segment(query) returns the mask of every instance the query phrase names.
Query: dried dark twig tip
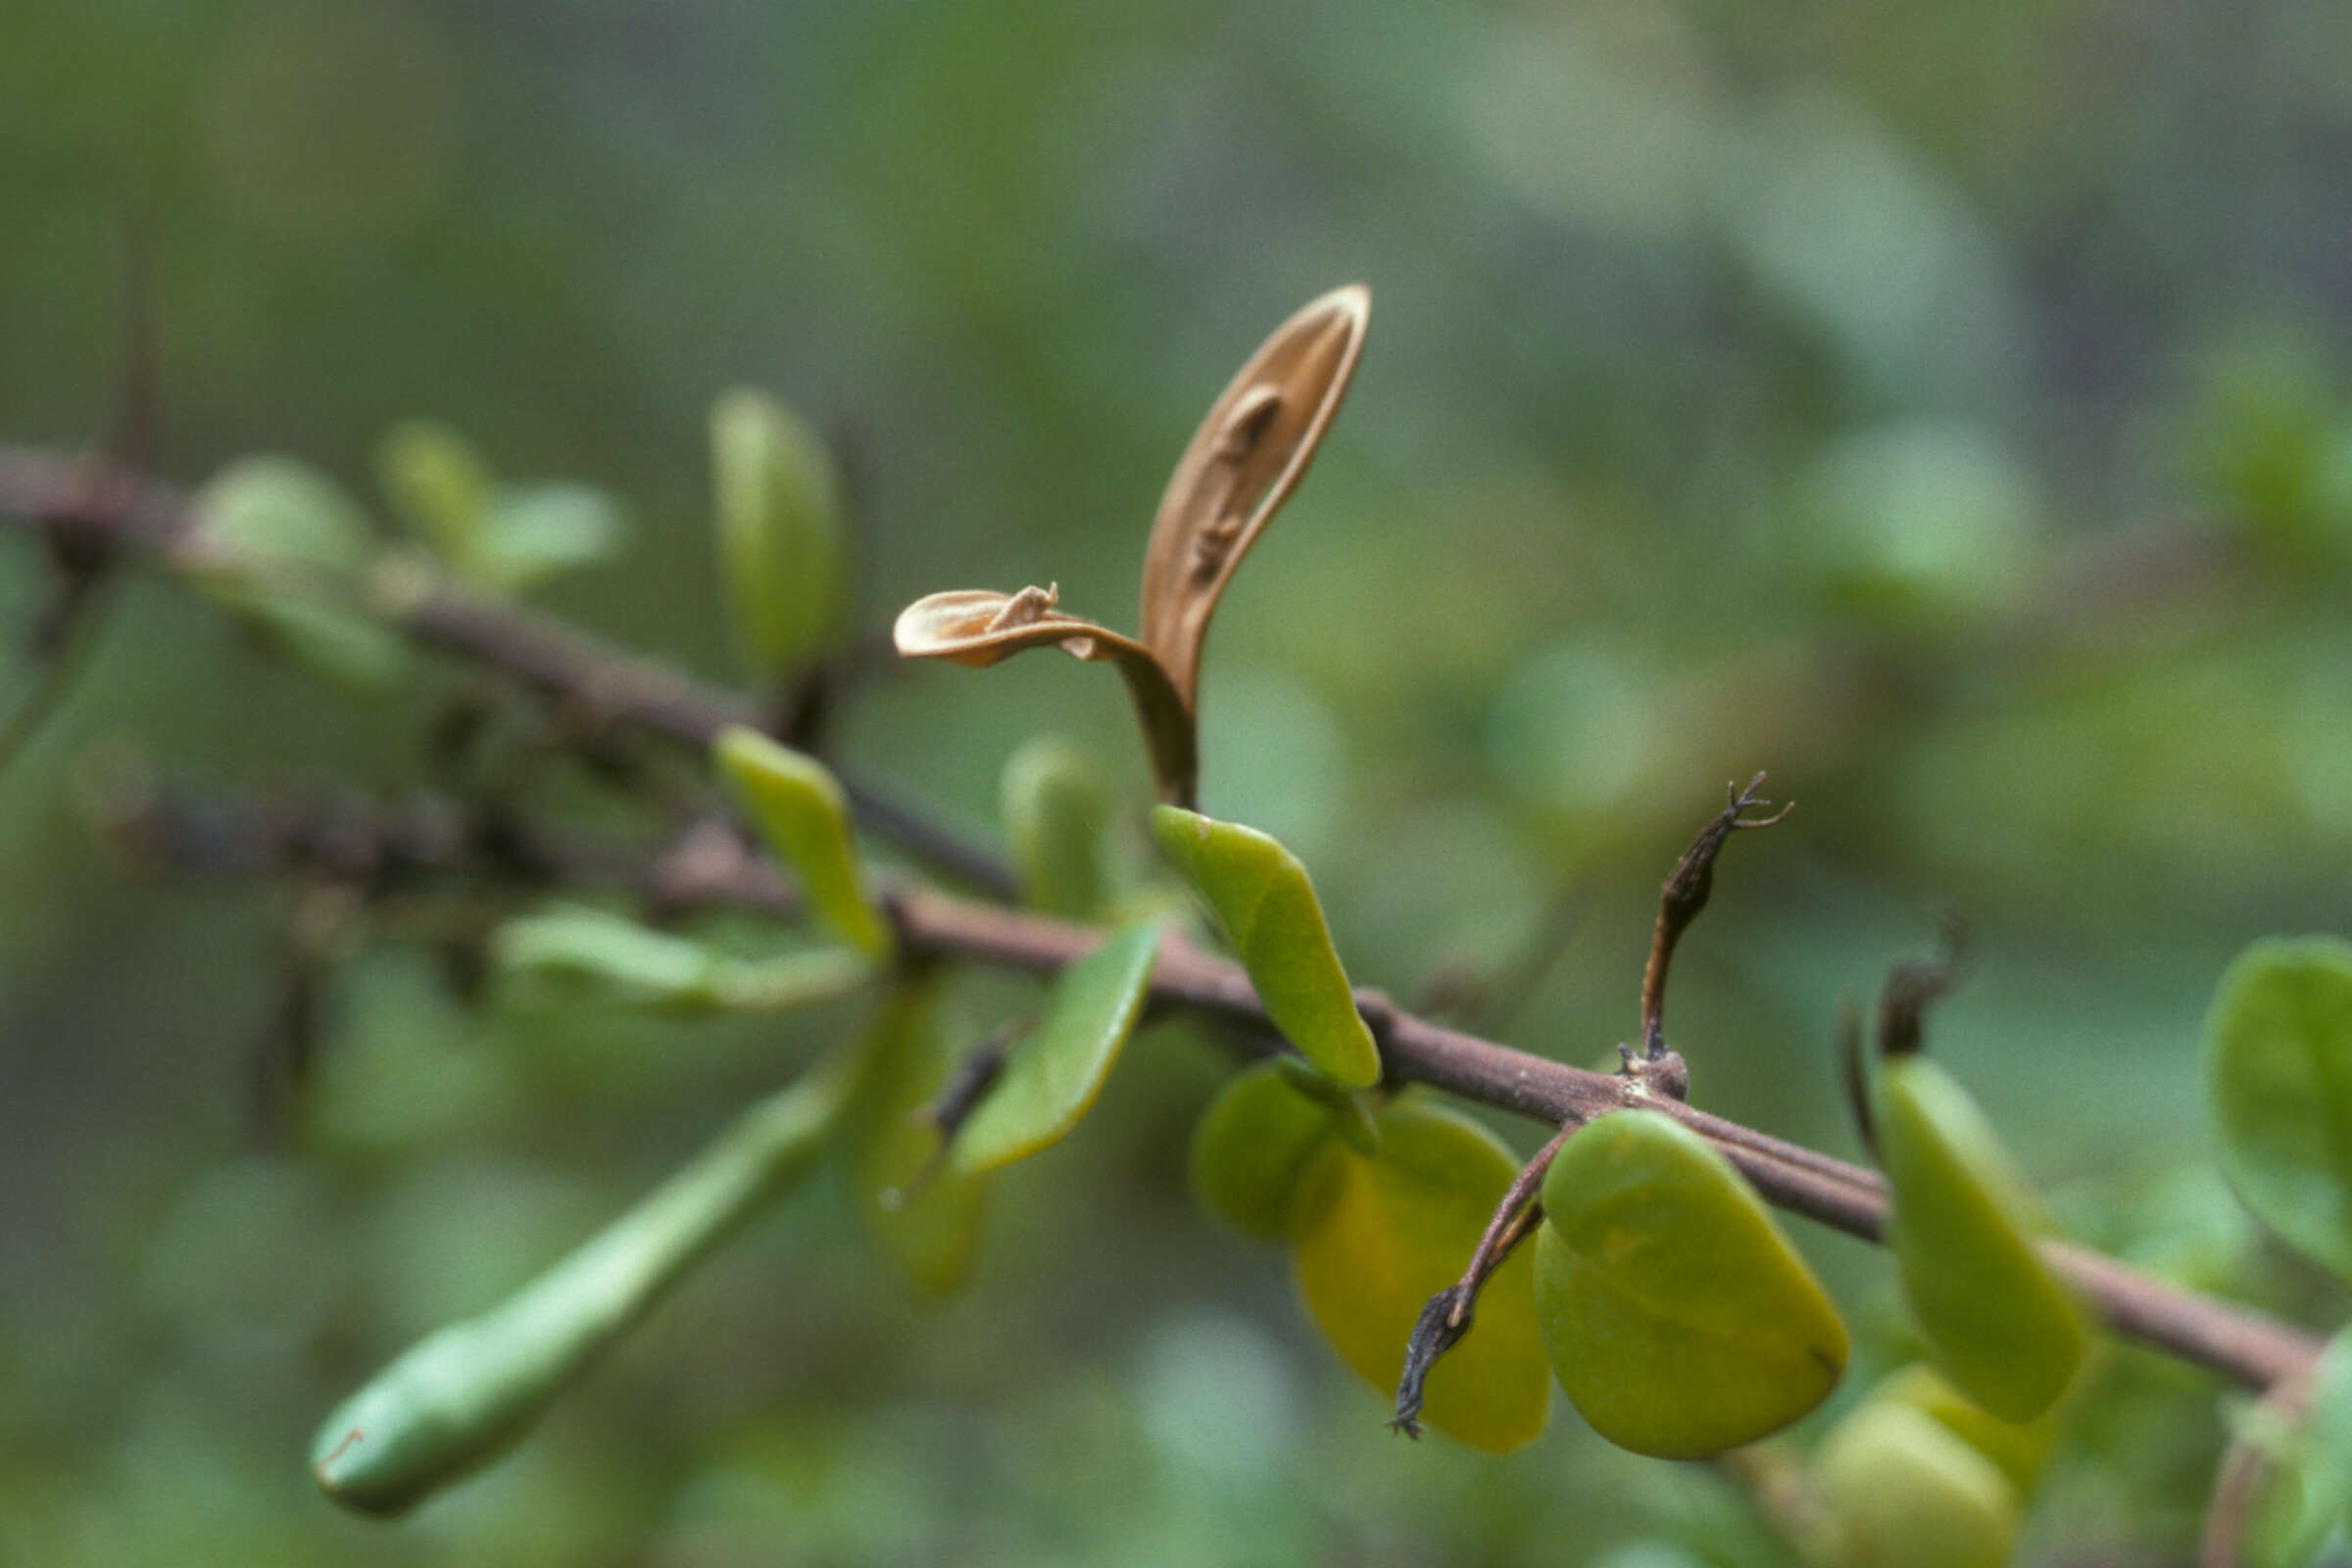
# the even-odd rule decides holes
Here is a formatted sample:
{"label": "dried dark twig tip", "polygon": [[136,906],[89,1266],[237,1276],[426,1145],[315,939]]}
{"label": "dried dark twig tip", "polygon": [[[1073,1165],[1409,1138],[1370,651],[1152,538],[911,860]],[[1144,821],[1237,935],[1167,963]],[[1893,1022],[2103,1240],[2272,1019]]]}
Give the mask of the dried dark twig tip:
{"label": "dried dark twig tip", "polygon": [[880,1200],[885,1210],[898,1211],[921,1195],[942,1174],[956,1134],[1001,1075],[1011,1048],[1036,1025],[1035,1013],[1003,1024],[969,1053],[957,1066],[933,1102],[911,1113],[913,1122],[934,1128],[939,1136],[933,1150],[917,1172],[904,1186],[882,1193]]}
{"label": "dried dark twig tip", "polygon": [[1652,949],[1644,974],[1642,1003],[1643,1055],[1654,1063],[1666,1054],[1663,1019],[1663,1004],[1668,971],[1676,946],[1684,932],[1704,908],[1711,895],[1714,864],[1730,835],[1736,830],[1768,827],[1783,821],[1795,808],[1790,801],[1767,817],[1742,817],[1743,810],[1772,806],[1758,794],[1767,776],[1759,771],[1743,788],[1727,784],[1727,807],[1697,834],[1664,884]]}
{"label": "dried dark twig tip", "polygon": [[1899,963],[1890,969],[1881,996],[1877,1021],[1879,1047],[1883,1057],[1916,1054],[1924,1046],[1924,1018],[1929,1007],[1947,994],[1956,983],[1965,931],[1955,916],[1941,918],[1942,941],[1936,953]]}
{"label": "dried dark twig tip", "polygon": [[1581,1123],[1572,1121],[1557,1132],[1520,1171],[1498,1202],[1459,1281],[1429,1298],[1410,1336],[1391,1428],[1416,1439],[1425,1382],[1436,1360],[1470,1332],[1477,1293],[1543,1219],[1543,1207],[1535,1198],[1560,1149]]}

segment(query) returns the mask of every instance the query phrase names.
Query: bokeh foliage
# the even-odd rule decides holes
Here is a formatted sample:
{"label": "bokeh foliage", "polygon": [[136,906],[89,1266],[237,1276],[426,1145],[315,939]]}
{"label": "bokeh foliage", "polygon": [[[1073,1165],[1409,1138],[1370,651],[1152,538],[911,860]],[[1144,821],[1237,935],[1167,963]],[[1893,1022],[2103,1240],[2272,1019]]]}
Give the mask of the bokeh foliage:
{"label": "bokeh foliage", "polygon": [[[2208,991],[2248,938],[2343,926],[2352,820],[2352,411],[2339,171],[2352,129],[2352,20],[2301,4],[1871,6],[1013,3],[655,6],[32,0],[9,9],[0,75],[0,437],[74,444],[104,423],[124,325],[117,265],[126,210],[149,236],[166,420],[156,466],[192,482],[254,451],[297,455],[369,499],[382,433],[412,416],[449,420],[502,476],[583,479],[626,500],[637,526],[626,566],[567,577],[540,601],[714,676],[733,672],[710,552],[705,410],[723,386],[769,388],[833,439],[856,504],[859,633],[922,591],[1059,578],[1068,603],[1117,610],[1167,465],[1237,357],[1302,299],[1355,277],[1375,287],[1372,346],[1333,439],[1225,607],[1203,678],[1203,809],[1273,832],[1311,865],[1352,976],[1409,997],[1446,968],[1501,963],[1563,883],[1583,901],[1579,934],[1507,1037],[1583,1063],[1629,1036],[1654,884],[1724,780],[1768,767],[1799,813],[1737,852],[1677,973],[1675,1031],[1702,1104],[1847,1152],[1828,1046],[1833,1006],[1956,904],[1979,945],[1936,1036],[2069,1227],[2200,1283],[2341,1318],[2335,1287],[2250,1243],[2212,1167],[2194,1051]],[[1760,1561],[1735,1493],[1606,1449],[1571,1420],[1505,1461],[1389,1438],[1377,1405],[1304,1335],[1280,1260],[1210,1225],[1185,1191],[1187,1128],[1226,1063],[1175,1025],[1146,1030],[1090,1123],[1002,1181],[973,1290],[945,1311],[909,1307],[814,1200],[762,1223],[492,1477],[388,1532],[333,1516],[298,1462],[317,1414],[390,1348],[498,1298],[858,1019],[850,1005],[782,1024],[644,1024],[507,993],[469,1016],[414,944],[378,949],[340,973],[316,1095],[292,1150],[257,1152],[242,1123],[244,1058],[284,942],[274,891],[135,887],[110,870],[69,806],[92,749],[132,734],[179,777],[418,791],[425,694],[367,706],[257,656],[229,620],[173,589],[135,586],[84,684],[0,793],[0,1557],[47,1562],[1420,1561],[1598,1561],[1676,1517],[1700,1560]],[[860,689],[838,750],[988,833],[1001,763],[1038,729],[1078,734],[1148,796],[1115,685],[1030,661],[980,681],[925,667]],[[2180,1547],[2222,1437],[2208,1381],[2127,1352],[2056,1458],[2029,1540]],[[1900,1340],[1883,1264],[1805,1233],[1831,1285],[1860,1298],[1856,1389]],[[0,626],[31,618],[38,560],[0,550]],[[1025,982],[983,978],[949,1000],[975,1019],[1032,1004]],[[596,792],[557,767],[530,787],[551,808],[594,808]]]}

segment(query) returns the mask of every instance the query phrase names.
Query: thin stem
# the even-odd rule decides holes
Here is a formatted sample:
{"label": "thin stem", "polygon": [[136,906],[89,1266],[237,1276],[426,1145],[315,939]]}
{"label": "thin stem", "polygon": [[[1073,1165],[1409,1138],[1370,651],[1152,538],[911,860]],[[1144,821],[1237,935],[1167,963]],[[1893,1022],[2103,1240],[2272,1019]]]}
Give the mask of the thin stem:
{"label": "thin stem", "polygon": [[1759,771],[1744,788],[1727,787],[1727,807],[1698,833],[1662,887],[1659,912],[1642,991],[1642,1057],[1652,1064],[1663,1059],[1667,1051],[1664,1033],[1663,1010],[1669,966],[1681,935],[1703,909],[1711,896],[1713,867],[1726,842],[1735,830],[1769,827],[1786,818],[1795,806],[1789,802],[1769,817],[1741,819],[1742,810],[1771,804],[1756,794],[1767,776]]}

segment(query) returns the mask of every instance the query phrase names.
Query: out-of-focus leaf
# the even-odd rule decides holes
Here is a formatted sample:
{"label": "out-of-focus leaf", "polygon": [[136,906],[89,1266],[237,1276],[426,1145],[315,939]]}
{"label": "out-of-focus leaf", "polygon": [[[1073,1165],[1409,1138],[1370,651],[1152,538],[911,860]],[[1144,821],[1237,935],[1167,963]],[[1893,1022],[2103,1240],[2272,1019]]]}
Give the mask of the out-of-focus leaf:
{"label": "out-of-focus leaf", "polygon": [[863,894],[846,800],[837,780],[821,763],[746,727],[730,726],[713,743],[713,760],[765,843],[798,875],[815,911],[853,944],[877,955],[887,951],[890,936]]}
{"label": "out-of-focus leaf", "polygon": [[1890,1189],[1886,1236],[1907,1297],[1936,1361],[1958,1389],[1993,1414],[2014,1422],[2031,1421],[2050,1408],[2073,1381],[2082,1363],[2088,1334],[2082,1308],[2035,1250],[2034,1239],[2046,1227],[1992,1130],[1964,1091],[1933,1061],[1905,1055],[1881,1064],[1871,1095],[1880,1155]]}
{"label": "out-of-focus leaf", "polygon": [[607,492],[583,483],[565,481],[500,487],[482,519],[470,560],[473,574],[492,588],[516,590],[572,569],[612,559],[627,540],[627,522],[621,507]]}
{"label": "out-of-focus leaf", "polygon": [[498,933],[493,950],[497,963],[508,972],[558,976],[605,989],[623,1003],[681,1010],[778,1010],[838,997],[870,979],[875,967],[867,954],[850,950],[813,950],[757,961],[735,957],[684,937],[656,930],[608,911],[580,906],[559,906],[508,922]]}
{"label": "out-of-focus leaf", "polygon": [[210,481],[192,500],[199,543],[220,549],[220,560],[200,562],[195,580],[208,594],[239,615],[272,648],[329,680],[363,694],[378,694],[401,684],[414,665],[405,642],[353,608],[374,544],[365,514],[329,477],[291,460],[261,456],[236,463]]}
{"label": "out-of-focus leaf", "polygon": [[1905,1404],[1932,1418],[1994,1464],[2007,1477],[2021,1498],[2031,1496],[2060,1430],[2065,1401],[2026,1424],[2004,1421],[1970,1400],[1932,1365],[1916,1362],[1886,1377],[1865,1397]]}
{"label": "out-of-focus leaf", "polygon": [[[1407,1340],[1428,1298],[1458,1281],[1495,1206],[1516,1175],[1519,1161],[1494,1135],[1465,1116],[1407,1095],[1380,1110],[1380,1153],[1367,1159],[1337,1140],[1322,1140],[1309,1153],[1289,1217],[1298,1284],[1314,1320],[1349,1366],[1387,1396],[1393,1396],[1402,1370]],[[1421,1419],[1474,1447],[1498,1452],[1518,1447],[1542,1434],[1551,1398],[1527,1260],[1522,1251],[1492,1275],[1479,1295],[1473,1329],[1430,1373]]]}
{"label": "out-of-focus leaf", "polygon": [[1006,763],[1001,783],[1002,811],[1024,905],[1076,921],[1096,917],[1102,903],[1102,836],[1108,812],[1108,794],[1101,769],[1083,748],[1056,736],[1038,736],[1025,743]]}
{"label": "out-of-focus leaf", "polygon": [[327,1417],[313,1443],[313,1469],[319,1486],[339,1502],[369,1513],[399,1513],[494,1456],[523,1436],[550,1405],[697,1260],[808,1168],[842,1107],[852,1076],[844,1058],[827,1063],[753,1108],[667,1182],[588,1243],[486,1314],[439,1330],[411,1348]]}
{"label": "out-of-focus leaf", "polygon": [[377,445],[376,466],[379,484],[396,512],[447,561],[464,568],[474,560],[480,524],[490,503],[494,482],[487,466],[473,447],[455,428],[434,419],[408,419],[390,428]]}
{"label": "out-of-focus leaf", "polygon": [[976,1254],[983,1216],[986,1179],[967,1175],[939,1160],[940,1133],[924,1114],[956,1065],[947,1032],[940,1021],[940,982],[927,978],[902,987],[883,1001],[861,1050],[857,1101],[846,1130],[848,1170],[855,1207],[863,1228],[893,1274],[921,1296],[944,1297],[962,1286]]}
{"label": "out-of-focus leaf", "polygon": [[2019,1496],[1999,1468],[1929,1415],[1907,1404],[1871,1399],[1854,1411],[1826,1439],[1813,1463],[1814,1491],[1835,1536],[1833,1561],[1842,1568],[2000,1568],[2010,1560],[2019,1520]]}
{"label": "out-of-focus leaf", "polygon": [[738,387],[722,394],[712,405],[710,426],[716,531],[723,585],[740,659],[753,676],[767,681],[788,673],[824,647],[840,620],[843,596],[842,486],[830,454],[801,419],[761,392]]}
{"label": "out-of-focus leaf", "polygon": [[1247,1233],[1273,1242],[1288,1238],[1293,1204],[1307,1157],[1332,1130],[1333,1108],[1301,1092],[1274,1061],[1258,1063],[1232,1077],[1207,1106],[1193,1138],[1190,1165],[1194,1189],[1205,1206]]}
{"label": "out-of-focus leaf", "polygon": [[1115,932],[1085,957],[1069,965],[1055,981],[1037,1027],[1014,1048],[1001,1075],[956,1137],[953,1164],[965,1175],[980,1174],[1041,1151],[1063,1138],[1093,1104],[1141,1014],[1159,949],[1159,928],[1148,920]]}
{"label": "out-of-focus leaf", "polygon": [[1360,1154],[1371,1156],[1379,1152],[1378,1122],[1371,1093],[1346,1087],[1295,1056],[1279,1055],[1272,1059],[1273,1069],[1305,1096],[1327,1106],[1331,1112],[1331,1131]]}
{"label": "out-of-focus leaf", "polygon": [[1535,1242],[1537,1305],[1552,1365],[1573,1403],[1600,1435],[1623,1447],[1659,1457],[1699,1458],[1766,1437],[1815,1408],[1835,1387],[1847,1360],[1848,1335],[1834,1305],[1753,1191],[1702,1137],[1661,1113],[1630,1109],[1602,1116],[1576,1132],[1557,1154],[1542,1189],[1546,1218]]}
{"label": "out-of-focus leaf", "polygon": [[1342,1084],[1363,1088],[1379,1081],[1382,1067],[1375,1043],[1360,1014],[1307,873],[1298,860],[1271,837],[1251,829],[1164,805],[1154,808],[1151,822],[1165,856],[1205,902],[1232,942],[1272,1020],[1311,1064]]}
{"label": "out-of-focus leaf", "polygon": [[2208,1097],[2225,1170],[2246,1204],[2278,1235],[2348,1281],[2352,1281],[2352,945],[2332,938],[2271,939],[2253,944],[2229,970],[2218,991],[2206,1027],[2204,1062]]}

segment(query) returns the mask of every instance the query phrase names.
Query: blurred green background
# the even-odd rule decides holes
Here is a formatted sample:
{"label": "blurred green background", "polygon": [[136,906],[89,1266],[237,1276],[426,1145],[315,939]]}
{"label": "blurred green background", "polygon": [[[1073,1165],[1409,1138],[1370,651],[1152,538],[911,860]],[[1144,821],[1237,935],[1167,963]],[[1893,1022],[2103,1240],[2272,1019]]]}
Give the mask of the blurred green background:
{"label": "blurred green background", "polygon": [[[543,605],[717,679],[730,674],[710,549],[705,410],[729,383],[769,388],[833,437],[855,483],[864,630],[928,590],[1058,581],[1064,608],[1127,626],[1152,505],[1193,423],[1256,340],[1307,297],[1359,278],[1376,296],[1366,362],[1317,467],[1228,596],[1204,666],[1204,808],[1278,833],[1312,865],[1355,976],[1411,999],[1446,971],[1504,965],[1564,888],[1583,920],[1508,1039],[1582,1063],[1630,1035],[1656,883],[1730,779],[1766,767],[1796,817],[1739,844],[1678,971],[1671,1025],[1708,1107],[1847,1153],[1830,1020],[1956,907],[1977,951],[1935,1039],[2078,1229],[2218,1286],[2341,1317],[2307,1271],[2251,1244],[2211,1172],[2193,1052],[2212,983],[2252,936],[2343,928],[2352,846],[2352,291],[2342,172],[2352,155],[2352,12],[2280,0],[1990,0],[1984,4],[1129,4],[1099,0],[688,6],[15,0],[0,27],[0,439],[74,447],[107,423],[123,341],[122,220],[143,215],[161,345],[161,473],[190,484],[251,451],[302,456],[371,498],[371,445],[400,416],[448,418],[510,475],[585,478],[625,499],[632,554],[539,595]],[[1390,1437],[1381,1405],[1308,1337],[1278,1255],[1213,1227],[1185,1193],[1184,1140],[1226,1058],[1179,1026],[1146,1034],[1088,1126],[1001,1184],[979,1279],[944,1309],[900,1299],[820,1191],[801,1194],[693,1281],[510,1462],[400,1524],[350,1521],[312,1493],[301,1456],[322,1410],[416,1334],[493,1299],[637,1194],[856,1010],[771,1027],[657,1027],[498,997],[468,1012],[416,947],[387,942],[340,971],[318,1079],[289,1149],[261,1150],[244,1122],[246,1063],[285,940],[278,891],[142,884],[111,865],[72,804],[79,759],[127,735],[183,784],[416,795],[438,686],[370,708],[261,658],[203,603],[152,581],[132,588],[84,680],[0,790],[0,1560],[30,1563],[1674,1563],[1765,1560],[1741,1495],[1709,1473],[1613,1453],[1562,1408],[1547,1439],[1506,1461]],[[1085,736],[1142,807],[1149,786],[1114,681],[1038,659],[984,675],[935,665],[876,675],[841,715],[837,754],[988,837],[1000,765],[1028,733]],[[2184,1560],[2222,1427],[2212,1382],[2126,1353],[2034,1511],[2033,1560]],[[1883,1365],[1902,1344],[1886,1271],[1863,1248],[1805,1232]],[[36,551],[0,541],[0,629],[29,625],[44,586]],[[1001,978],[968,989],[976,1026],[1023,1004]]]}

